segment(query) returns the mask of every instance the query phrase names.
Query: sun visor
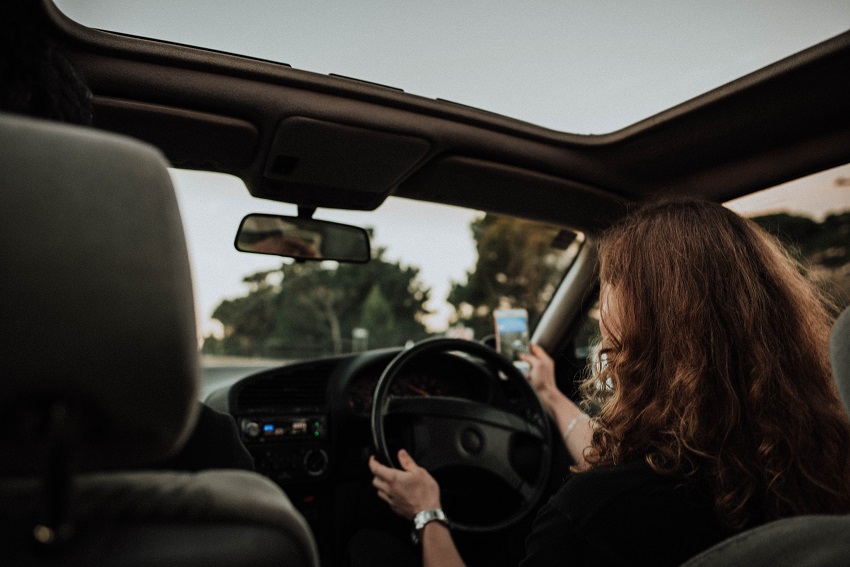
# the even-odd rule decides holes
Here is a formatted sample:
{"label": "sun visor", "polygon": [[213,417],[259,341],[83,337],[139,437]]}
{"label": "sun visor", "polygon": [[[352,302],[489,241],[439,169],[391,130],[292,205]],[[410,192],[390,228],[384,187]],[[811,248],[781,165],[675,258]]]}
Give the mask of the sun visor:
{"label": "sun visor", "polygon": [[397,185],[429,152],[431,145],[426,139],[397,133],[367,129],[304,117],[289,117],[279,123],[267,160],[261,186],[254,189],[256,196],[308,206],[368,210],[376,209]]}
{"label": "sun visor", "polygon": [[98,128],[125,134],[145,141],[158,147],[174,166],[192,169],[204,169],[230,172],[246,166],[251,162],[257,143],[258,135],[257,128],[249,122],[230,117],[155,104],[105,97],[95,97],[93,101],[95,109],[95,124]]}
{"label": "sun visor", "polygon": [[464,156],[441,156],[430,162],[405,181],[398,189],[397,196],[490,211],[503,214],[514,215],[570,227],[585,232],[597,232],[625,213],[625,204],[616,196],[579,182],[520,167]]}

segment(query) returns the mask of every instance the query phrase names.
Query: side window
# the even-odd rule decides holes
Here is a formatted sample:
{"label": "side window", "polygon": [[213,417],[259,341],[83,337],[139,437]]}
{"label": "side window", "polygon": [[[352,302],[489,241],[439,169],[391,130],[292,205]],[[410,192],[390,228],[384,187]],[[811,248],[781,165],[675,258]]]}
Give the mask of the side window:
{"label": "side window", "polygon": [[555,366],[557,384],[560,390],[577,402],[581,397],[578,390],[580,384],[587,376],[588,365],[592,353],[600,341],[600,321],[598,292],[594,292],[593,296],[589,298],[573,335],[569,342],[557,357]]}
{"label": "side window", "polygon": [[793,257],[800,261],[811,281],[825,292],[835,303],[839,312],[850,305],[850,164],[815,174],[728,202],[726,206],[739,213],[750,218],[779,238]]}
{"label": "side window", "polygon": [[577,361],[588,360],[593,350],[597,345],[601,339],[600,332],[600,310],[598,294],[597,292],[596,297],[584,314],[578,330],[573,340],[573,356]]}

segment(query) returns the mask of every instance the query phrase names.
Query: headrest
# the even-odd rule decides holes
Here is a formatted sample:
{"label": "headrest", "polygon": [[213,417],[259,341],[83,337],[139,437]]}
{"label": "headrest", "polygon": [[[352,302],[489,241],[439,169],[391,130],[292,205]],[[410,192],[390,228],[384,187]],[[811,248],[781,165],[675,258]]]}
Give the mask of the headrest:
{"label": "headrest", "polygon": [[846,410],[850,415],[850,306],[839,317],[832,330],[830,340],[830,356],[833,373],[838,389]]}
{"label": "headrest", "polygon": [[95,470],[136,467],[164,459],[181,447],[195,421],[197,382],[197,344],[189,263],[177,203],[164,158],[155,148],[131,139],[86,128],[0,114],[0,267],[0,451],[0,474],[19,474],[37,470],[44,462],[36,443],[43,435],[45,410],[58,402],[71,413],[67,425],[81,437],[74,452],[82,469]]}

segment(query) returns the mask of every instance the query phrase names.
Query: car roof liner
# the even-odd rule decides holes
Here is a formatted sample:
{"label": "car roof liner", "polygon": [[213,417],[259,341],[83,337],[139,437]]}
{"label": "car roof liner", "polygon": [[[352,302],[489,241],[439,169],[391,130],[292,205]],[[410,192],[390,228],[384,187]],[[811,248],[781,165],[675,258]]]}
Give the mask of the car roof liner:
{"label": "car roof liner", "polygon": [[[450,102],[422,97],[363,81],[308,72],[277,63],[90,29],[70,20],[48,0],[42,0],[54,37],[67,47],[69,58],[86,78],[95,96],[96,124],[102,128],[130,134],[160,147],[176,167],[226,172],[240,177],[254,196],[309,206],[372,210],[390,195],[449,203],[542,220],[594,232],[619,218],[631,203],[684,192],[715,201],[724,201],[850,161],[850,31],[618,131],[602,135],[581,135],[559,132]],[[589,219],[582,207],[551,206],[553,202],[610,201],[610,214]],[[139,112],[146,113],[145,128],[137,127]],[[499,185],[499,199],[486,187]]]}

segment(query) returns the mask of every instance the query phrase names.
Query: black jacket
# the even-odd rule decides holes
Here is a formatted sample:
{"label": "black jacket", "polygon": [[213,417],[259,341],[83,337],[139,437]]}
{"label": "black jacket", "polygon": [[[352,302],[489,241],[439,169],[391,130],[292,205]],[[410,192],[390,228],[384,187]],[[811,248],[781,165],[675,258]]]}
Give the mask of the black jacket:
{"label": "black jacket", "polygon": [[531,533],[526,540],[526,556],[521,566],[587,566],[652,565],[657,567],[678,565],[725,537],[715,516],[710,492],[698,483],[655,473],[643,460],[618,466],[597,468],[571,475],[560,490],[540,510]]}

